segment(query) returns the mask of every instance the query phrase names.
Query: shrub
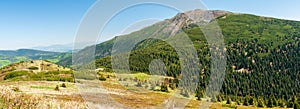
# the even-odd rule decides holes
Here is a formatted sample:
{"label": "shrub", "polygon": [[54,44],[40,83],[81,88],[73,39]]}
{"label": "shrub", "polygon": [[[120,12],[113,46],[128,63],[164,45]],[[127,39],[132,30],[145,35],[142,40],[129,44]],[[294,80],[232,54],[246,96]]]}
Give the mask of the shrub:
{"label": "shrub", "polygon": [[61,87],[66,88],[67,87],[65,83],[64,82],[61,86]]}
{"label": "shrub", "polygon": [[142,83],[141,82],[137,82],[136,87],[142,87]]}
{"label": "shrub", "polygon": [[161,86],[161,91],[164,92],[169,92],[168,87],[167,85],[163,84]]}
{"label": "shrub", "polygon": [[106,81],[106,78],[102,76],[100,76],[99,79],[101,81]]}
{"label": "shrub", "polygon": [[7,74],[4,78],[4,80],[12,79],[13,78],[25,75],[29,75],[30,74],[26,71],[17,71],[15,72],[11,72]]}
{"label": "shrub", "polygon": [[19,92],[22,91],[18,88],[20,87],[13,87],[12,91],[13,90],[15,92]]}
{"label": "shrub", "polygon": [[39,68],[35,66],[32,66],[27,69],[31,70],[38,70]]}
{"label": "shrub", "polygon": [[59,91],[60,90],[58,85],[57,84],[54,90]]}

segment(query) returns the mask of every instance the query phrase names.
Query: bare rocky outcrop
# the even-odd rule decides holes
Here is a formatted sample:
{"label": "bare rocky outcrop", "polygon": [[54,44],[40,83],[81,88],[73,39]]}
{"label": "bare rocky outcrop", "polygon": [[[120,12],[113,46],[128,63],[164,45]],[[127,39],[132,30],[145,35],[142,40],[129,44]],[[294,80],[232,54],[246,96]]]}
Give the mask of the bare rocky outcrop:
{"label": "bare rocky outcrop", "polygon": [[186,12],[177,14],[176,16],[170,19],[168,19],[164,22],[167,22],[167,26],[165,27],[163,31],[168,32],[170,32],[170,36],[176,35],[178,33],[184,28],[189,28],[192,24],[196,24],[200,25],[211,22],[212,21],[217,18],[226,14],[232,13],[231,12],[219,10],[202,10],[198,9],[196,10],[188,11]]}

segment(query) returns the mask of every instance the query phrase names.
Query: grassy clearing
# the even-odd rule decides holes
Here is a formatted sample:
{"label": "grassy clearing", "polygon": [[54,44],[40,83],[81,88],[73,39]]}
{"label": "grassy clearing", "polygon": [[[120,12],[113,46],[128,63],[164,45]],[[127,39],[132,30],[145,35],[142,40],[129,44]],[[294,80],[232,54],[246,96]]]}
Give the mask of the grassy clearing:
{"label": "grassy clearing", "polygon": [[[15,109],[22,108],[20,109],[25,108],[25,109],[30,108],[46,108],[50,109],[55,108],[65,109],[74,108],[79,109],[83,109],[87,108],[83,100],[77,93],[77,91],[72,83],[64,83],[67,84],[67,88],[59,88],[62,90],[58,91],[55,91],[54,88],[57,83],[59,85],[63,83],[53,82],[48,82],[46,81],[42,82],[38,82],[34,81],[36,82],[11,82],[1,83],[0,86],[0,108],[17,108]],[[17,87],[18,91],[15,90]]]}
{"label": "grassy clearing", "polygon": [[[195,109],[199,108],[201,101],[197,101],[194,97],[189,99],[181,96],[175,95],[176,102],[169,101],[168,99],[175,93],[171,92],[168,93],[159,91],[154,91],[139,87],[130,86],[128,87],[120,83],[119,78],[112,73],[105,73],[101,72],[102,76],[106,77],[108,79],[106,81],[92,80],[77,80],[82,83],[76,83],[83,85],[88,82],[86,88],[81,89],[87,91],[92,90],[92,91],[83,94],[86,95],[80,95],[75,83],[54,81],[53,82],[47,81],[22,81],[0,82],[0,108],[52,108],[71,109],[69,108],[85,109],[86,105],[84,100],[91,99],[93,103],[103,104],[104,103],[108,103],[109,107],[117,107],[113,104],[109,103],[117,102],[125,106],[135,108],[152,108],[158,106],[157,108],[166,108],[165,106],[172,102],[174,106],[183,105],[183,101],[190,100],[186,107],[188,109]],[[255,107],[235,106],[224,105],[221,103],[213,103],[210,109],[230,109],[234,108],[243,109],[250,109]],[[143,74],[121,74],[125,77],[133,77],[139,76],[143,79],[148,78],[148,76]],[[105,92],[101,90],[99,92],[95,92],[90,88],[98,87],[99,85],[103,86],[108,92]],[[108,99],[100,97],[98,98],[96,97],[104,94],[102,93],[107,93],[112,99],[112,101],[107,101]],[[59,86],[59,91],[54,90],[56,86]],[[63,83],[66,85],[66,88],[61,87]],[[128,79],[127,81],[135,82]],[[81,98],[82,96],[87,98]],[[151,79],[149,77],[148,81]]]}

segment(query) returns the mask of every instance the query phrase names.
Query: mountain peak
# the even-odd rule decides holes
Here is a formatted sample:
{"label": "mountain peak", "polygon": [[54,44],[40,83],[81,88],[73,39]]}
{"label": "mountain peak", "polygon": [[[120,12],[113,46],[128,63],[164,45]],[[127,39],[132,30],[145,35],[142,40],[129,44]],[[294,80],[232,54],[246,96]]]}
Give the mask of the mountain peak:
{"label": "mountain peak", "polygon": [[205,10],[197,9],[195,10],[189,11],[182,13],[178,13],[175,17],[166,20],[168,26],[165,26],[168,28],[164,28],[164,31],[167,32],[167,31],[171,32],[170,35],[172,36],[180,32],[183,28],[187,28],[192,24],[200,24],[200,25],[204,23],[208,23],[215,19],[216,18],[222,16],[226,14],[231,13],[231,12],[219,10]]}
{"label": "mountain peak", "polygon": [[203,17],[203,16],[216,18],[223,15],[230,13],[232,12],[220,10],[207,10],[195,9],[197,10],[188,11],[183,13],[191,17]]}
{"label": "mountain peak", "polygon": [[197,10],[188,11],[183,13],[179,13],[174,17],[168,20],[171,20],[169,21],[180,20],[191,20],[193,22],[200,22],[204,21],[209,22],[218,17],[222,16],[226,14],[231,13],[231,12],[220,10],[207,10],[195,9]]}

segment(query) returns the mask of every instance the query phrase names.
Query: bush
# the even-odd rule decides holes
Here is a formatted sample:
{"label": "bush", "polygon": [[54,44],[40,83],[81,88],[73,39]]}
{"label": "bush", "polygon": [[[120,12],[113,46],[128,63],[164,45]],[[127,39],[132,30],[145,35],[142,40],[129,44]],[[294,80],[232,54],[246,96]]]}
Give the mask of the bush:
{"label": "bush", "polygon": [[20,87],[13,87],[12,91],[13,90],[15,92],[19,92],[22,91],[18,88]]}
{"label": "bush", "polygon": [[59,91],[60,90],[58,85],[57,84],[54,90]]}
{"label": "bush", "polygon": [[164,92],[169,92],[168,87],[167,85],[163,84],[161,86],[161,91]]}
{"label": "bush", "polygon": [[32,66],[27,69],[31,70],[38,70],[39,68],[35,66]]}
{"label": "bush", "polygon": [[137,82],[136,87],[142,87],[142,83],[141,82]]}
{"label": "bush", "polygon": [[13,78],[26,75],[28,75],[30,74],[26,71],[17,71],[15,72],[11,72],[7,74],[4,78],[4,80],[12,79]]}
{"label": "bush", "polygon": [[67,87],[65,83],[64,82],[61,86],[61,87],[66,88]]}
{"label": "bush", "polygon": [[101,81],[106,81],[106,78],[102,76],[100,76],[99,79]]}

